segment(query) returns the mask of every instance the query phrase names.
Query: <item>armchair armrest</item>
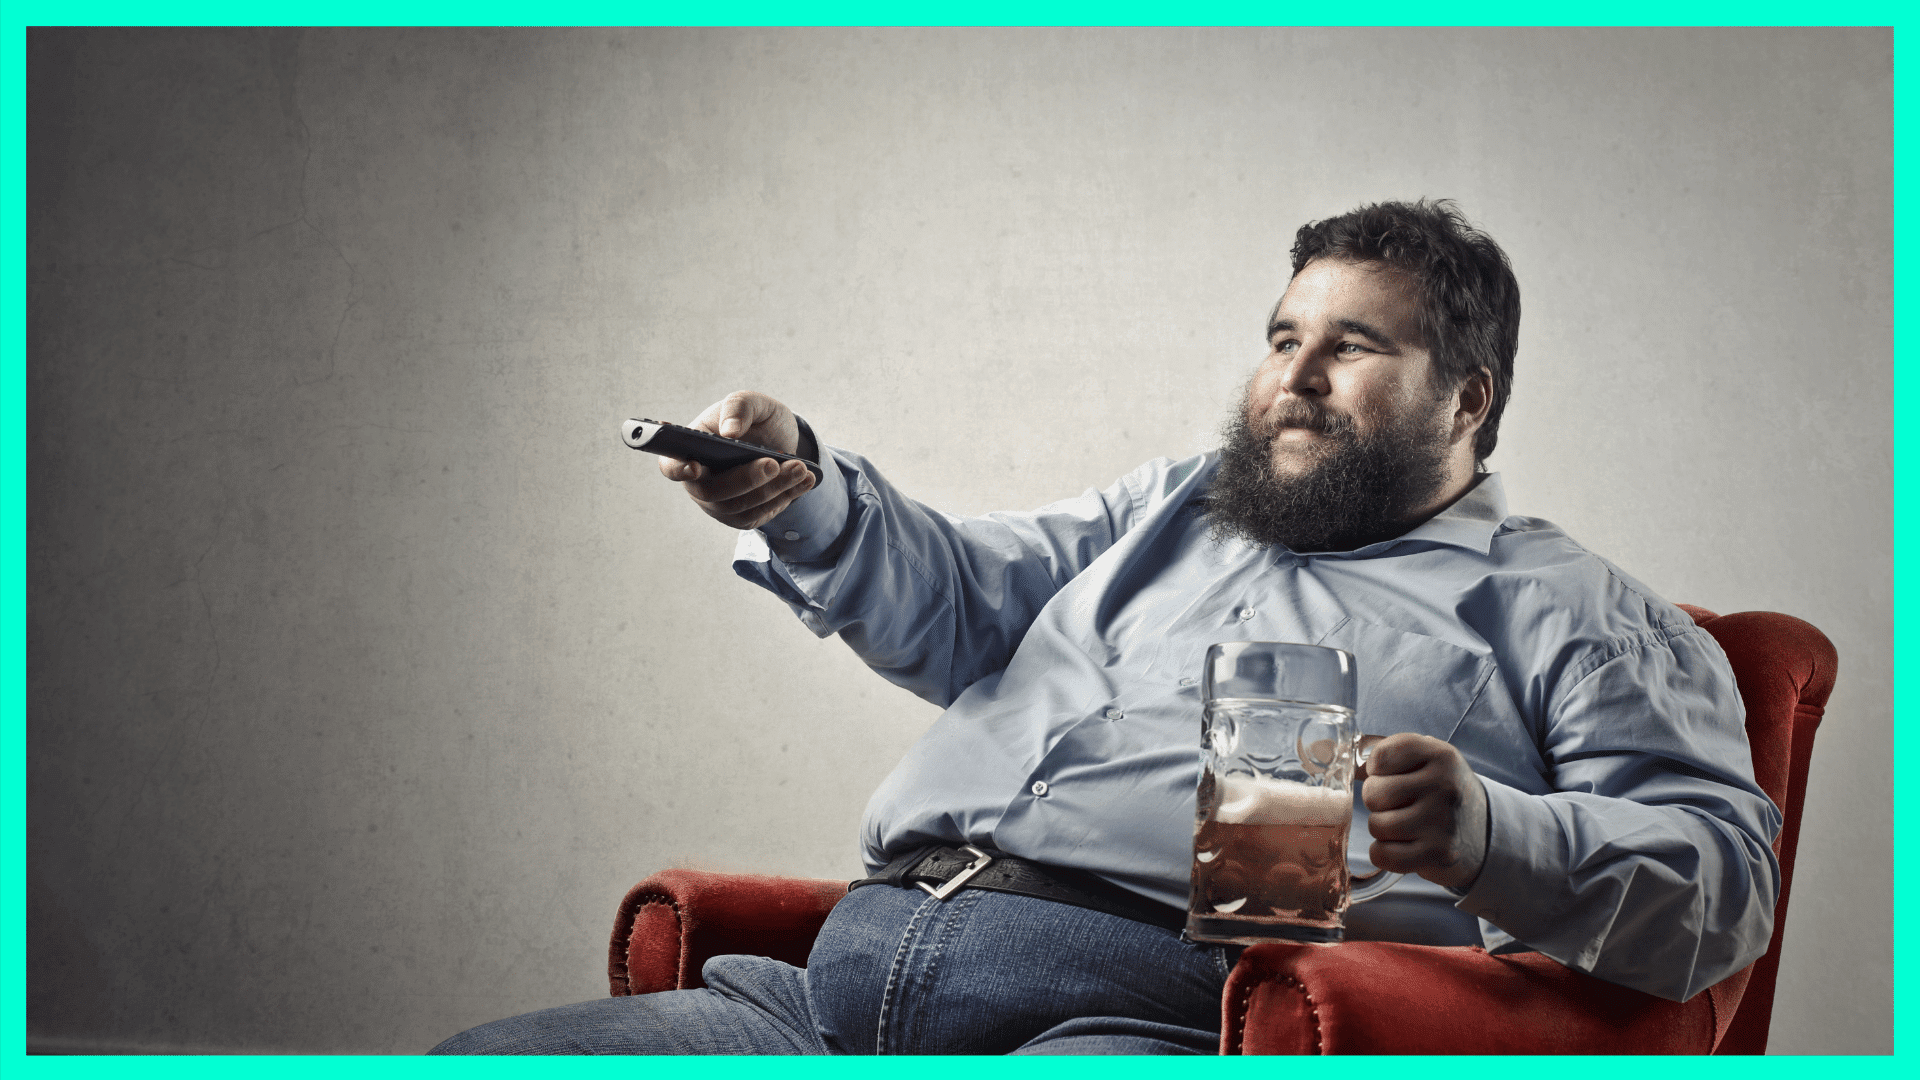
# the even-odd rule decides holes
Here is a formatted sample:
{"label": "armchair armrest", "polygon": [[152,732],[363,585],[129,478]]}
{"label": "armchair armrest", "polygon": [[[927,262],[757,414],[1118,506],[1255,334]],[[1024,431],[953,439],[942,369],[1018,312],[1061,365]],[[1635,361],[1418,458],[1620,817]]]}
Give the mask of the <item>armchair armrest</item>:
{"label": "armchair armrest", "polygon": [[[1381,942],[1351,942],[1336,946],[1269,944],[1248,948],[1231,974],[1223,998],[1222,1054],[1583,1054],[1711,1053],[1723,1026],[1717,986],[1681,1004],[1579,974],[1537,953],[1491,956],[1479,948],[1426,946]],[[1721,985],[1736,994],[1747,982],[1744,971]]]}
{"label": "armchair armrest", "polygon": [[717,955],[750,953],[804,967],[813,941],[830,910],[846,892],[847,882],[667,869],[635,885],[620,904],[609,948],[609,984],[612,997],[705,986],[699,973],[706,960]]}

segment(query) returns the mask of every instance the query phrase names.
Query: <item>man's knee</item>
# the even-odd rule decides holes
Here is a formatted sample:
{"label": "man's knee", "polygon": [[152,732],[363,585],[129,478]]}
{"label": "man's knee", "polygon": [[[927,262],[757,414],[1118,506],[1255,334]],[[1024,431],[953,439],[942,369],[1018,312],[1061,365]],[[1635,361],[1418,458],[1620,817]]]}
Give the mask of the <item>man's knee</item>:
{"label": "man's knee", "polygon": [[741,995],[740,974],[723,965],[716,973],[731,993],[710,988],[625,997],[603,998],[500,1020],[457,1035],[434,1048],[432,1054],[591,1055],[604,1054],[785,1054],[818,1052],[812,1026],[789,1023],[779,1010],[767,1008],[765,1001]]}
{"label": "man's knee", "polygon": [[478,1026],[448,1038],[428,1051],[428,1055],[569,1055],[589,1052],[571,1032],[572,1025],[560,1022],[552,1015],[578,1010],[579,1005],[511,1017]]}

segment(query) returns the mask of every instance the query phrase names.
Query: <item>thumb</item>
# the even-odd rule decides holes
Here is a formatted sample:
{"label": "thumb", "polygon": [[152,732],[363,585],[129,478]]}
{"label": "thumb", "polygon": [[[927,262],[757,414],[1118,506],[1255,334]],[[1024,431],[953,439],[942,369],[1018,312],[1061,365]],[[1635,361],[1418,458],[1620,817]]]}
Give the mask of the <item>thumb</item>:
{"label": "thumb", "polygon": [[740,437],[758,423],[774,415],[773,401],[762,394],[750,391],[740,391],[731,394],[723,400],[717,424],[719,434],[732,438]]}

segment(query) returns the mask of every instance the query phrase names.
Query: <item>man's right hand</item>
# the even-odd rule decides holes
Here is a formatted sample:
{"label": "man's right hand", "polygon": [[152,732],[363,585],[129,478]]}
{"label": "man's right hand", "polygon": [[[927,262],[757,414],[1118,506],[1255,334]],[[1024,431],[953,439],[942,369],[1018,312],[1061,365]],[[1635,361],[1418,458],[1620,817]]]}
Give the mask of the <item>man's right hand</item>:
{"label": "man's right hand", "polygon": [[[698,463],[662,456],[658,465],[664,477],[681,483],[695,503],[711,517],[738,530],[756,528],[770,520],[813,486],[812,474],[799,462],[764,458],[718,473]],[[791,410],[768,395],[750,391],[735,392],[708,408],[688,426],[789,454],[797,453],[800,439],[799,426]]]}

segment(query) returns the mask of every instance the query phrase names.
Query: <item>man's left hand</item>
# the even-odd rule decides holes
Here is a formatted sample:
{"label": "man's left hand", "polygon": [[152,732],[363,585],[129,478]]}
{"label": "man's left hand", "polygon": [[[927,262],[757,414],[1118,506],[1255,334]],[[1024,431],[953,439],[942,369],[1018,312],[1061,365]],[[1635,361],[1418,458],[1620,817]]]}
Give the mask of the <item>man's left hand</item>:
{"label": "man's left hand", "polygon": [[1401,732],[1378,742],[1367,762],[1361,798],[1370,813],[1369,830],[1374,839],[1369,852],[1371,863],[1384,870],[1415,874],[1444,886],[1466,888],[1475,880],[1485,859],[1489,824],[1486,789],[1463,757],[1451,744],[1429,736]]}

